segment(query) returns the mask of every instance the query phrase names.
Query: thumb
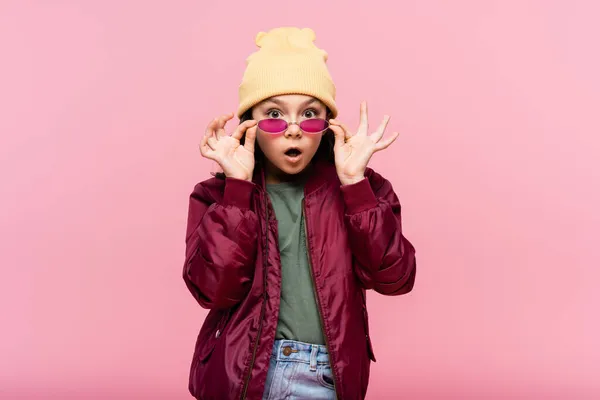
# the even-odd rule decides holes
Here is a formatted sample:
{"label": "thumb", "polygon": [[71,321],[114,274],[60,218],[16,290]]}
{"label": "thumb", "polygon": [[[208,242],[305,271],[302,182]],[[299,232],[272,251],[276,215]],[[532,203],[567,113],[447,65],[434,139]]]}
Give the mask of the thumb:
{"label": "thumb", "polygon": [[339,126],[335,125],[330,125],[330,128],[333,132],[335,137],[334,150],[336,150],[345,144],[345,133],[343,129]]}
{"label": "thumb", "polygon": [[254,126],[246,130],[244,148],[248,151],[254,154],[257,126]]}

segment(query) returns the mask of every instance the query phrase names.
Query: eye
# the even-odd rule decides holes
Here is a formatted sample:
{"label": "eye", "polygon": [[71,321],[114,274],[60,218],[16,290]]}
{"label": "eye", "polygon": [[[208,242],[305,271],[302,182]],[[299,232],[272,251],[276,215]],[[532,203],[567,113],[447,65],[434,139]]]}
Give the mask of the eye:
{"label": "eye", "polygon": [[282,117],[282,113],[278,110],[272,109],[274,110],[270,110],[265,114],[270,118],[277,119]]}
{"label": "eye", "polygon": [[317,111],[313,109],[309,109],[304,112],[304,117],[308,119],[316,118],[318,116],[318,112]]}

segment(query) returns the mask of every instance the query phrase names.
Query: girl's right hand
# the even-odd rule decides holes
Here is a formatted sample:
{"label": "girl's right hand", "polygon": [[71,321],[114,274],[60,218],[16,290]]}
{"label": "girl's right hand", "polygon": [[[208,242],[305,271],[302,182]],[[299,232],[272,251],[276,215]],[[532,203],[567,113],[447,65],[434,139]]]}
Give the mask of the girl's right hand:
{"label": "girl's right hand", "polygon": [[[204,136],[200,145],[200,151],[203,157],[213,160],[218,163],[227,177],[251,181],[255,164],[254,155],[254,148],[256,136],[257,122],[253,120],[249,120],[242,123],[237,128],[231,135],[227,135],[224,130],[226,122],[233,118],[233,114],[231,113],[215,119],[208,125]],[[245,142],[242,147],[240,141],[245,132]]]}

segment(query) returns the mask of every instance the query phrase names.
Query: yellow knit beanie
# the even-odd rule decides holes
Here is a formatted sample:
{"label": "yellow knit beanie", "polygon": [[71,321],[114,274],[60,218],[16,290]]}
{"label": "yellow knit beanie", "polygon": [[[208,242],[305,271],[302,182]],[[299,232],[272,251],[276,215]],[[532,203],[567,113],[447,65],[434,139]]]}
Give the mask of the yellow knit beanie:
{"label": "yellow knit beanie", "polygon": [[326,65],[328,54],[314,45],[315,35],[314,30],[307,28],[301,29],[293,27],[279,27],[266,32],[258,33],[255,40],[259,50],[250,55],[246,60],[247,65],[242,82],[239,87],[239,105],[237,113],[239,118],[253,106],[270,97],[287,94],[301,94],[311,96],[321,100],[331,111],[334,119],[338,113],[335,101],[336,89]]}

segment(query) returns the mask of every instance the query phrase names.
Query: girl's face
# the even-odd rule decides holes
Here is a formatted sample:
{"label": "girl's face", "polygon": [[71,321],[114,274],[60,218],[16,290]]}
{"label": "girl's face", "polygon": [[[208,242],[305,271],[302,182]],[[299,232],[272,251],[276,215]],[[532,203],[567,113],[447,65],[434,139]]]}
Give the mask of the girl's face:
{"label": "girl's face", "polygon": [[306,169],[319,147],[324,132],[316,133],[307,133],[302,131],[298,124],[305,120],[317,118],[326,120],[327,110],[325,105],[317,99],[304,95],[281,95],[266,100],[254,107],[252,111],[252,118],[257,121],[265,119],[282,119],[288,123],[287,129],[278,134],[270,133],[257,129],[257,141],[266,158],[266,177],[268,183],[275,183],[290,180]]}

